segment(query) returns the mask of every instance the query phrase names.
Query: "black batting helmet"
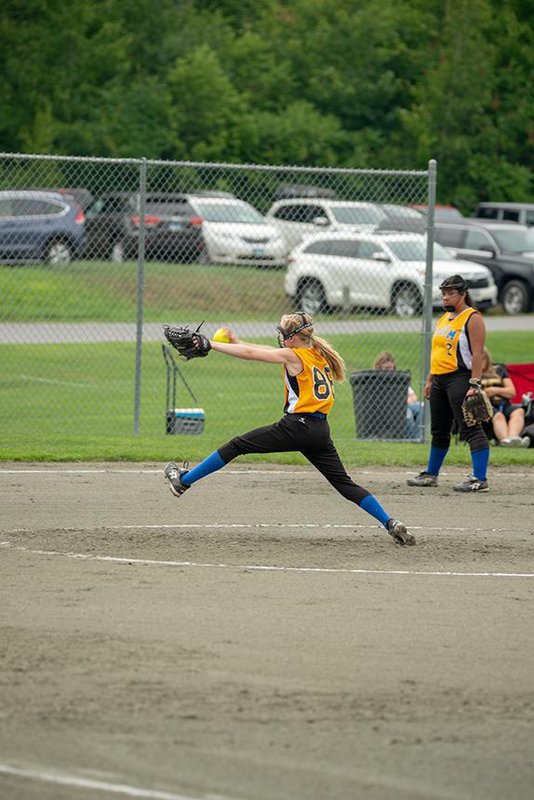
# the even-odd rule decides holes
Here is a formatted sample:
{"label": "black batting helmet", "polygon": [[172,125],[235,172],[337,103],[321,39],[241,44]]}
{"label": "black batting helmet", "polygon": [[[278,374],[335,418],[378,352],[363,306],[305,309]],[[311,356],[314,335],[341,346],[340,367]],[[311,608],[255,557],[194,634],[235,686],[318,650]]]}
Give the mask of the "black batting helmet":
{"label": "black batting helmet", "polygon": [[447,278],[440,284],[439,289],[442,290],[456,290],[463,294],[468,292],[469,287],[467,282],[461,275],[457,274]]}

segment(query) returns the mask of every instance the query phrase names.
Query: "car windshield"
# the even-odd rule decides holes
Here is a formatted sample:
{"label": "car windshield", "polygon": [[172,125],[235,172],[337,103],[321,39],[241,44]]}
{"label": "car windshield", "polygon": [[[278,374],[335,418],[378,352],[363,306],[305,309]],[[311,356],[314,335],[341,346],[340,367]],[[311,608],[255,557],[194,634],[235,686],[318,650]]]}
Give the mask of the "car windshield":
{"label": "car windshield", "polygon": [[245,203],[233,203],[201,202],[197,201],[195,205],[200,214],[206,221],[211,222],[251,224],[260,224],[264,223],[263,217],[251,206]]}
{"label": "car windshield", "polygon": [[378,208],[371,206],[361,206],[348,205],[344,206],[337,206],[330,208],[337,223],[348,225],[369,224],[377,224],[388,218],[387,215]]}
{"label": "car windshield", "polygon": [[[387,244],[397,258],[403,261],[426,261],[426,240],[422,238],[417,240],[403,239],[405,240],[388,241]],[[454,256],[440,244],[434,243],[433,254],[435,260],[454,260]]]}
{"label": "car windshield", "polygon": [[508,253],[519,253],[534,250],[534,230],[520,229],[516,230],[512,229],[496,229],[491,232],[497,242],[501,250]]}
{"label": "car windshield", "polygon": [[393,204],[382,204],[382,209],[387,212],[390,216],[395,217],[404,217],[412,219],[420,219],[422,216],[420,212],[410,207]]}

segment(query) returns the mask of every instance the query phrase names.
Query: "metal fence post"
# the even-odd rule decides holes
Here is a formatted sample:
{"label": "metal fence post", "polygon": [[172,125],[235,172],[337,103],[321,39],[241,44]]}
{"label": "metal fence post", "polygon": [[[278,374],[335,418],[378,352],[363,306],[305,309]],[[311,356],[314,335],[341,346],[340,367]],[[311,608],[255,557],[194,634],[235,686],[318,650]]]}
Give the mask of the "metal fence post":
{"label": "metal fence post", "polygon": [[[428,204],[426,224],[426,261],[424,295],[423,328],[422,333],[424,342],[423,351],[423,360],[422,379],[425,380],[430,371],[430,361],[432,332],[432,301],[433,267],[434,226],[437,176],[437,162],[434,158],[428,162]],[[423,440],[428,441],[430,433],[430,411],[428,401],[423,404]]]}
{"label": "metal fence post", "polygon": [[143,321],[144,266],[145,256],[145,220],[147,176],[147,165],[146,158],[143,158],[140,167],[140,177],[139,186],[140,190],[139,207],[139,230],[137,272],[137,302],[136,335],[135,378],[134,403],[134,435],[138,435],[140,427],[140,408],[142,353]]}

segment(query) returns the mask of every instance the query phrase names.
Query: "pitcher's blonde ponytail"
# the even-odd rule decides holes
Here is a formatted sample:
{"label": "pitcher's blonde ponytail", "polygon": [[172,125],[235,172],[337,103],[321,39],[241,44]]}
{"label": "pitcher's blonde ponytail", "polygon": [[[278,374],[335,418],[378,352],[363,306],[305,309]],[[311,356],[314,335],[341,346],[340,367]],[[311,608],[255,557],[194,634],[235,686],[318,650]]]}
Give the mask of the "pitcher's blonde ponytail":
{"label": "pitcher's blonde ponytail", "polygon": [[323,338],[312,335],[310,338],[312,344],[321,354],[329,364],[334,380],[341,382],[345,380],[346,374],[346,369],[345,362],[341,355],[325,340]]}

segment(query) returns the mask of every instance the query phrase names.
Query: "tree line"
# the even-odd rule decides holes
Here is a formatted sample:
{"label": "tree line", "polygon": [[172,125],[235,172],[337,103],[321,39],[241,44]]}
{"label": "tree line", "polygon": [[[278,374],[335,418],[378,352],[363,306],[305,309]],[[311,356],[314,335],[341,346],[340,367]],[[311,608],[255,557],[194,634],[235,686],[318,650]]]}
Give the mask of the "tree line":
{"label": "tree line", "polygon": [[157,0],[30,0],[4,0],[0,13],[0,151],[16,152],[343,167],[424,169],[430,157],[439,162],[438,200],[470,210],[478,199],[530,201],[534,200],[533,160],[534,138],[534,32],[531,0]]}

